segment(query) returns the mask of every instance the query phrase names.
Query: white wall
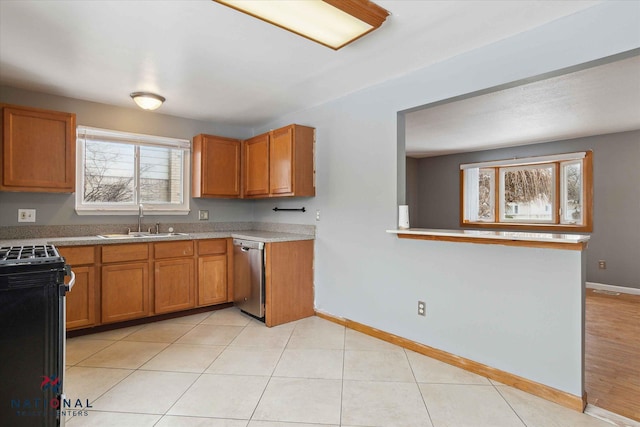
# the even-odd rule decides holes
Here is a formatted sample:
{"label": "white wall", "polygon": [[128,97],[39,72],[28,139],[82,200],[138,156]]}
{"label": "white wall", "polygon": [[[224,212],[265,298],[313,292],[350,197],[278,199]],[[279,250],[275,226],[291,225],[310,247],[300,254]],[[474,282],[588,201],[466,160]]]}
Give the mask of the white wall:
{"label": "white wall", "polygon": [[[578,396],[582,396],[582,297],[584,260],[580,252],[437,242],[399,240],[384,231],[396,226],[398,193],[397,111],[571,66],[640,47],[640,2],[608,2],[538,28],[329,103],[288,116],[259,128],[258,132],[292,123],[314,126],[317,130],[317,197],[312,199],[257,202],[254,210],[257,221],[314,223],[316,208],[321,211],[316,248],[315,280],[317,308],[540,382]],[[304,205],[309,211],[305,213],[276,213],[271,210],[276,205],[282,207]],[[427,318],[416,316],[417,299],[427,301]]]}

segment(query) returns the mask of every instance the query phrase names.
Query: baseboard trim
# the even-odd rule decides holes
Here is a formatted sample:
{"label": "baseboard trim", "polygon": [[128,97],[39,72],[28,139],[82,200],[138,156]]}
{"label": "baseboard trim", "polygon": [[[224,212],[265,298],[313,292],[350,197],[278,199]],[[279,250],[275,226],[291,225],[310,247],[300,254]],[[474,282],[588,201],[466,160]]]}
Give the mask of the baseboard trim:
{"label": "baseboard trim", "polygon": [[625,287],[612,285],[604,284],[593,282],[586,282],[586,288],[590,289],[594,289],[603,290],[622,293],[634,295],[640,295],[640,289],[636,288]]}
{"label": "baseboard trim", "polygon": [[583,412],[587,402],[586,392],[583,396],[576,396],[504,371],[428,346],[375,328],[347,319],[316,310],[316,315],[319,317],[365,334],[391,343],[449,364],[513,387],[577,411]]}

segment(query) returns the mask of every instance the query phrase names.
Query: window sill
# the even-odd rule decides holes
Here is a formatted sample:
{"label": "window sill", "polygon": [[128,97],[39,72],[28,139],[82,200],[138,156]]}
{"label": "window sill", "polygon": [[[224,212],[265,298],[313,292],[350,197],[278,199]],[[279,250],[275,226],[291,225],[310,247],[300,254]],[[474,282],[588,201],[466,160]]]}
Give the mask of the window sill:
{"label": "window sill", "polygon": [[547,233],[516,232],[506,231],[474,230],[462,230],[428,229],[413,228],[407,229],[387,230],[387,233],[396,234],[399,238],[466,243],[487,244],[495,244],[512,246],[573,250],[582,250],[586,249],[590,236],[582,235]]}
{"label": "window sill", "polygon": [[501,222],[503,223],[483,222],[464,222],[460,224],[461,227],[470,228],[490,229],[499,230],[516,230],[525,232],[532,231],[547,231],[556,233],[561,232],[592,232],[593,228],[592,224],[582,225],[559,224],[529,223]]}

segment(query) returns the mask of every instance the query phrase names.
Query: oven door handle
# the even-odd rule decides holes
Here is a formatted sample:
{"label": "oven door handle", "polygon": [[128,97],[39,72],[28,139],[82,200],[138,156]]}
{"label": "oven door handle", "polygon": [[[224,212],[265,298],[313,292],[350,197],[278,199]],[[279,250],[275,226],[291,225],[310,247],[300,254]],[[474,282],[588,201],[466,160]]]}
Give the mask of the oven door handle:
{"label": "oven door handle", "polygon": [[71,278],[69,282],[66,287],[67,288],[67,292],[71,291],[75,283],[76,277],[75,273],[71,270],[69,271]]}

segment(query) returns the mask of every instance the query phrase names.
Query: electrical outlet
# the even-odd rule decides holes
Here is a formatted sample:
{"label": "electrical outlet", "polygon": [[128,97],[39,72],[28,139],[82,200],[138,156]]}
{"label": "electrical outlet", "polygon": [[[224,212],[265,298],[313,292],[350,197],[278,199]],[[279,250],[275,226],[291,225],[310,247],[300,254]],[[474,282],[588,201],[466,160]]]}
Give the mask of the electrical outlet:
{"label": "electrical outlet", "polygon": [[316,210],[316,221],[320,221],[320,210]]}
{"label": "electrical outlet", "polygon": [[34,209],[18,209],[18,222],[36,222],[36,210]]}
{"label": "electrical outlet", "polygon": [[604,260],[599,260],[598,263],[598,268],[600,269],[604,269],[608,268],[606,266],[606,261]]}
{"label": "electrical outlet", "polygon": [[209,218],[209,211],[207,210],[199,210],[199,220],[208,220]]}
{"label": "electrical outlet", "polygon": [[422,301],[418,301],[418,315],[422,316],[426,316],[426,303]]}

